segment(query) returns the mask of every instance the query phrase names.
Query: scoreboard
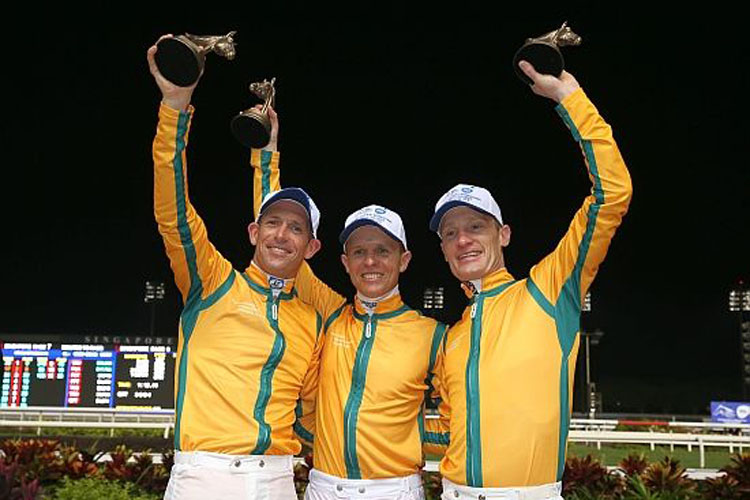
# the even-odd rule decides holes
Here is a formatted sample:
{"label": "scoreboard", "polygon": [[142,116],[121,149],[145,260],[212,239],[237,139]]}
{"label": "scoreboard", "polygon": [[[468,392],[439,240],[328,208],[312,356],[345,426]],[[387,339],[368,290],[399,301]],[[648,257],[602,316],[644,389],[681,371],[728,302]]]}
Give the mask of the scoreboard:
{"label": "scoreboard", "polygon": [[86,343],[40,342],[0,342],[3,364],[2,389],[0,395],[0,408],[53,407],[77,408],[152,409],[172,409],[174,405],[174,371],[176,354],[174,347],[169,345],[133,345]]}

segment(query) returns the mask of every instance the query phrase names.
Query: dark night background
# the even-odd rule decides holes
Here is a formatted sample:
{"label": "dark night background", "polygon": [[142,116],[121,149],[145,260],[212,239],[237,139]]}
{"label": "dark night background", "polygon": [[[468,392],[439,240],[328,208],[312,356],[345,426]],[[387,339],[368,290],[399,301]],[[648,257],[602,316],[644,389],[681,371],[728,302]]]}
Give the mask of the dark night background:
{"label": "dark night background", "polygon": [[368,203],[383,203],[403,215],[414,258],[400,285],[407,302],[419,308],[424,286],[444,285],[448,296],[447,320],[455,321],[465,302],[426,225],[438,196],[458,182],[477,183],[493,191],[514,234],[505,259],[517,279],[556,245],[590,188],[579,149],[548,101],[532,94],[512,73],[510,58],[525,38],[556,29],[564,19],[585,39],[581,47],[564,50],[568,67],[612,126],[634,181],[634,200],[592,288],[593,310],[583,318],[584,329],[601,328],[606,334],[592,352],[592,369],[607,411],[705,413],[710,400],[741,398],[738,317],[727,310],[729,287],[750,274],[747,97],[749,87],[747,45],[739,14],[714,2],[700,11],[657,12],[626,4],[569,3],[552,8],[528,4],[490,9],[462,5],[420,12],[382,5],[327,12],[310,9],[244,7],[247,13],[221,16],[210,4],[175,17],[64,13],[74,20],[62,22],[49,12],[44,22],[33,16],[6,19],[17,42],[6,48],[3,135],[3,221],[0,333],[144,335],[149,329],[149,310],[142,300],[146,279],[167,281],[167,296],[157,312],[157,334],[176,335],[180,303],[152,214],[151,146],[160,96],[145,63],[145,50],[163,33],[221,34],[237,29],[238,57],[231,63],[212,54],[193,100],[196,109],[188,155],[191,199],[207,225],[213,243],[241,270],[253,254],[245,233],[252,211],[250,156],[228,133],[231,116],[255,103],[247,89],[249,82],[276,76],[284,184],[304,186],[321,207],[323,251],[312,260],[317,273],[348,296],[353,290],[339,262],[338,233],[347,214]]}

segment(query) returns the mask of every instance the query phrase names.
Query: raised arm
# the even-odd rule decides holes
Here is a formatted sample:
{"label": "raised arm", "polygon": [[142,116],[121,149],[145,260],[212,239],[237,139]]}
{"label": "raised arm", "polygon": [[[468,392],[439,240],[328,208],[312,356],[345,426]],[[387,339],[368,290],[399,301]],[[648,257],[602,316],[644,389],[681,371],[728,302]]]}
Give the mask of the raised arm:
{"label": "raised arm", "polygon": [[189,105],[195,85],[186,88],[174,86],[160,74],[154,59],[157,48],[155,44],[146,52],[150,70],[162,94],[158,125],[153,145],[154,179],[154,213],[178,287],[186,305],[204,299],[220,287],[232,271],[231,264],[223,258],[209,241],[205,226],[191,204],[188,197],[186,152],[189,129],[194,109]]}
{"label": "raised arm", "polygon": [[[277,147],[279,124],[278,117],[274,109],[269,106],[268,111],[272,126],[271,139],[268,145],[262,150],[251,149],[251,164],[253,171],[254,215],[256,219],[264,196],[270,192],[281,189],[280,176],[280,154]],[[295,285],[300,299],[312,305],[326,321],[346,302],[345,298],[337,293],[316,276],[306,260],[301,266],[295,280]]]}
{"label": "raised arm", "polygon": [[632,183],[623,159],[613,137],[612,130],[582,90],[573,76],[566,72],[559,78],[536,73],[528,63],[521,63],[521,67],[535,83],[532,87],[533,92],[559,102],[556,110],[581,148],[589,177],[593,188],[575,215],[566,233],[553,252],[532,268],[528,284],[532,293],[549,312],[561,319],[564,312],[579,314],[582,300],[607,252],[610,243],[629,206],[632,194]]}

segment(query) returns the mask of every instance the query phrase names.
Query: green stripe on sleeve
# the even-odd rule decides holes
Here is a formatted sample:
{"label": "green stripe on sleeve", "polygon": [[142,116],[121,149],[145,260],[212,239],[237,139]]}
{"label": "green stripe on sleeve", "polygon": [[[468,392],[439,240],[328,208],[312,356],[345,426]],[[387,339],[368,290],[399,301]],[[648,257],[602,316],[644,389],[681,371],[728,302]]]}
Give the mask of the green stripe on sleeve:
{"label": "green stripe on sleeve", "polygon": [[558,111],[576,140],[580,142],[593,182],[594,203],[589,206],[585,232],[579,245],[576,263],[570,275],[563,286],[554,308],[554,315],[559,342],[562,352],[560,375],[560,424],[558,451],[557,480],[561,480],[564,470],[566,446],[570,423],[569,358],[580,328],[581,292],[581,274],[593,237],[600,208],[605,201],[597,162],[591,141],[582,139],[578,130],[567,112],[562,106],[558,106]]}
{"label": "green stripe on sleeve", "polygon": [[261,158],[262,186],[262,200],[270,191],[270,178],[271,170],[270,166],[273,155],[272,151],[261,150],[260,154]]}
{"label": "green stripe on sleeve", "polygon": [[558,104],[555,108],[555,110],[562,119],[566,125],[569,129],[575,141],[578,142],[582,139],[576,126],[570,116],[568,112],[562,104]]}
{"label": "green stripe on sleeve", "polygon": [[186,137],[190,114],[186,112],[180,112],[177,125],[175,152],[173,164],[173,169],[175,184],[175,194],[177,214],[177,224],[181,242],[184,251],[190,279],[190,286],[186,302],[186,308],[189,301],[199,300],[202,293],[202,285],[197,268],[197,257],[190,229],[187,220],[187,210],[186,185],[184,176],[183,153],[186,146]]}
{"label": "green stripe on sleeve", "polygon": [[304,440],[311,443],[314,441],[314,435],[302,425],[301,420],[300,420],[303,414],[302,401],[298,399],[295,411],[296,420],[293,426],[294,431]]}
{"label": "green stripe on sleeve", "polygon": [[232,269],[229,275],[220,287],[218,288],[210,295],[204,300],[202,300],[200,306],[200,310],[204,310],[212,306],[222,297],[226,294],[233,284],[235,280],[236,275],[234,269]]}
{"label": "green stripe on sleeve", "polygon": [[422,405],[419,412],[417,417],[418,421],[418,426],[420,438],[421,443],[425,444],[425,422],[424,405]]}
{"label": "green stripe on sleeve", "polygon": [[335,319],[338,318],[346,306],[348,304],[344,303],[337,309],[333,312],[325,322],[323,331],[327,333],[328,329]]}
{"label": "green stripe on sleeve", "polygon": [[447,325],[442,323],[438,322],[433,333],[433,338],[430,353],[428,373],[429,375],[433,372],[435,361],[437,356],[437,352],[443,340],[445,333],[447,329]]}
{"label": "green stripe on sleeve", "polygon": [[448,446],[450,442],[450,432],[445,433],[425,432],[424,442],[431,444],[442,446]]}
{"label": "green stripe on sleeve", "polygon": [[526,280],[526,287],[528,291],[545,313],[554,318],[555,314],[554,308],[550,302],[546,298],[541,291],[529,276]]}
{"label": "green stripe on sleeve", "polygon": [[174,173],[178,231],[185,256],[190,278],[190,285],[181,319],[182,325],[183,342],[178,371],[178,382],[175,413],[175,429],[174,434],[175,450],[181,450],[180,437],[182,416],[186,387],[189,346],[189,341],[195,325],[199,311],[199,305],[203,289],[197,267],[197,259],[190,228],[187,222],[186,210],[187,202],[182,155],[186,145],[186,135],[191,114],[183,111],[179,115],[177,127],[173,172]]}
{"label": "green stripe on sleeve", "polygon": [[293,429],[301,439],[310,443],[314,443],[314,435],[308,430],[303,426],[299,420],[294,422]]}

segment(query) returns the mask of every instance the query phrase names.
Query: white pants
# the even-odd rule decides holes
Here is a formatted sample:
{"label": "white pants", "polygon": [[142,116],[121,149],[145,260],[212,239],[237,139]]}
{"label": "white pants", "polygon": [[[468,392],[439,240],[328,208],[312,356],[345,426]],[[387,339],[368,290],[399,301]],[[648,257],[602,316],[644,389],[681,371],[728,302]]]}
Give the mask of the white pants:
{"label": "white pants", "polygon": [[230,455],[205,452],[184,452],[176,451],[174,463],[164,498],[166,500],[296,500],[293,472],[292,456]]}
{"label": "white pants", "polygon": [[562,487],[560,482],[531,487],[505,488],[481,488],[458,485],[444,478],[442,481],[443,487],[442,500],[493,500],[497,499],[508,500],[563,500],[561,495]]}
{"label": "white pants", "polygon": [[425,500],[421,482],[421,477],[417,474],[403,477],[367,480],[360,480],[344,479],[329,475],[313,469],[308,477],[310,481],[305,493],[305,500],[344,500],[348,499],[375,500]]}

